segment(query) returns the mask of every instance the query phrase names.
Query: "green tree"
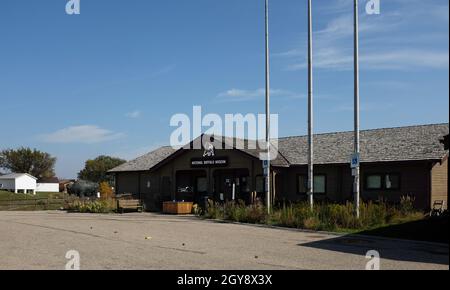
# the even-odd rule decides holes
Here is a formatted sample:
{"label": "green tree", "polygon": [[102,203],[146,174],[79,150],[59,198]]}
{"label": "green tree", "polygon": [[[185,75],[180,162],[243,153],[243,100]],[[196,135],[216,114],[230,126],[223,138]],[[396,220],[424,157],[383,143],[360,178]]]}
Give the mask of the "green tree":
{"label": "green tree", "polygon": [[56,158],[45,152],[39,151],[39,150],[22,147],[18,149],[9,149],[0,151],[0,168],[6,169],[8,171],[18,173],[26,173],[30,174],[39,179],[42,178],[54,177],[55,175],[54,167],[56,162]]}
{"label": "green tree", "polygon": [[126,162],[126,161],[121,159],[108,156],[103,156],[103,155],[91,160],[87,160],[85,163],[85,167],[78,174],[78,179],[86,180],[98,183],[105,181],[110,182],[112,181],[112,177],[107,174],[108,171]]}

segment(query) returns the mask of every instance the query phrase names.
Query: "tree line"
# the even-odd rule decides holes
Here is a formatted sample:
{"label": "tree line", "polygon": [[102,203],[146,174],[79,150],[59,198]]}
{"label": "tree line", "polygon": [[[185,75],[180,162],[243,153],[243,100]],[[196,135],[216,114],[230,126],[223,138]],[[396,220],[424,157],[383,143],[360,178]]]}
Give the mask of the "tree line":
{"label": "tree line", "polygon": [[[23,173],[27,173],[39,179],[46,178],[55,177],[55,171],[56,157],[51,156],[49,153],[38,150],[25,147],[23,147],[16,149],[7,149],[0,151],[0,168],[2,172]],[[78,179],[97,183],[106,182],[110,183],[112,181],[112,177],[106,173],[111,169],[125,163],[126,161],[122,159],[104,155],[101,155],[94,159],[87,160],[83,169],[78,174]]]}

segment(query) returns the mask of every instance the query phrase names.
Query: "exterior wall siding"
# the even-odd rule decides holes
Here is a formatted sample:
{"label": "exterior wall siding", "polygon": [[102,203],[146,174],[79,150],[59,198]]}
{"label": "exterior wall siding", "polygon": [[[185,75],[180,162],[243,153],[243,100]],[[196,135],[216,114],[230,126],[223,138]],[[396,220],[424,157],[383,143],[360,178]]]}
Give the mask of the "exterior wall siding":
{"label": "exterior wall siding", "polygon": [[35,191],[36,189],[36,179],[26,175],[24,175],[17,178],[16,177],[15,184],[15,189],[22,190],[31,190]]}
{"label": "exterior wall siding", "polygon": [[116,174],[116,193],[119,194],[133,194],[133,196],[138,197],[139,193],[139,172],[122,172]]}
{"label": "exterior wall siding", "polygon": [[[430,162],[397,162],[395,163],[366,164],[362,166],[361,185],[361,198],[368,200],[373,200],[382,199],[387,201],[396,203],[400,202],[402,196],[410,196],[414,198],[416,207],[422,209],[429,209],[430,191]],[[397,190],[368,190],[365,186],[367,174],[386,174],[388,173],[400,175],[400,188]]]}
{"label": "exterior wall siding", "polygon": [[36,192],[55,192],[53,193],[59,192],[59,183],[37,183],[36,186]]}
{"label": "exterior wall siding", "polygon": [[16,188],[15,185],[15,179],[2,179],[4,180],[0,180],[0,189],[7,190],[14,190]]}
{"label": "exterior wall siding", "polygon": [[[398,162],[394,163],[362,164],[361,169],[361,186],[360,191],[362,200],[384,200],[390,202],[399,203],[402,196],[410,195],[415,198],[415,205],[419,208],[426,209],[430,207],[430,166],[428,162]],[[314,170],[316,175],[326,175],[326,194],[315,194],[315,199],[320,200],[329,200],[338,202],[342,202],[348,200],[353,200],[353,181],[350,166],[333,164],[334,165],[315,165]],[[306,195],[298,193],[298,175],[307,175],[307,166],[300,166],[282,170],[280,174],[284,175],[282,179],[285,185],[277,195],[278,200],[300,201],[306,199]],[[386,174],[389,173],[396,173],[400,174],[400,188],[397,190],[369,190],[365,188],[366,176],[370,174]],[[447,183],[446,171],[440,167],[435,175],[437,196],[441,197],[448,192],[443,189],[444,180]]]}
{"label": "exterior wall siding", "polygon": [[433,167],[431,173],[431,207],[436,200],[441,200],[445,201],[445,207],[448,208],[448,158],[441,163],[436,163]]}
{"label": "exterior wall siding", "polygon": [[[326,194],[316,194],[315,198],[319,200],[325,200],[340,201],[345,199],[346,194],[343,193],[346,187],[342,181],[345,174],[351,174],[349,169],[347,173],[343,165],[335,165],[331,166],[323,165],[318,165],[314,167],[314,175],[324,175],[326,178]],[[304,194],[300,194],[298,188],[298,180],[300,175],[307,176],[307,166],[297,166],[299,167],[294,167],[282,169],[280,173],[283,177],[281,179],[285,185],[277,195],[279,200],[299,201],[304,200],[308,197]]]}

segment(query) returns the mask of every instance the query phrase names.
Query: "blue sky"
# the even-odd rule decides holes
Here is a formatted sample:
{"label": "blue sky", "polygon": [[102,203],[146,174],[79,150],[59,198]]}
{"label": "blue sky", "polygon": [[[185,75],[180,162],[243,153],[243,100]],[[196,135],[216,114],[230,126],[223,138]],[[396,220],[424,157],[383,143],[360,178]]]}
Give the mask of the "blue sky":
{"label": "blue sky", "polygon": [[[264,0],[132,0],[81,0],[81,14],[69,16],[65,12],[66,0],[2,0],[0,4],[0,89],[2,124],[1,149],[28,146],[49,152],[58,158],[56,169],[58,177],[75,177],[86,159],[105,154],[131,159],[156,147],[169,144],[169,137],[174,128],[169,126],[171,115],[178,113],[191,114],[193,105],[202,105],[204,113],[264,113]],[[381,15],[365,15],[365,1],[361,0],[361,128],[389,127],[416,124],[448,122],[449,90],[449,0],[381,0]],[[353,73],[352,68],[352,0],[314,1],[315,119],[317,132],[352,130]],[[305,134],[307,125],[306,16],[306,0],[270,1],[272,113],[279,113],[280,136]]]}

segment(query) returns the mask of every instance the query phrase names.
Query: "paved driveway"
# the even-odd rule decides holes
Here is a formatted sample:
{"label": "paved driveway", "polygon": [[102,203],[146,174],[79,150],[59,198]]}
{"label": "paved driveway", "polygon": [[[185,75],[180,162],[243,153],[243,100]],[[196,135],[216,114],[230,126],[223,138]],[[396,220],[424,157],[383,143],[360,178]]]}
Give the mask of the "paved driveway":
{"label": "paved driveway", "polygon": [[381,253],[381,269],[449,269],[449,249],[447,245],[382,239],[367,237],[338,236],[321,233],[316,233],[205,221],[192,217],[181,217],[152,214],[97,215],[56,212],[0,212],[0,269],[64,269],[67,261],[65,257],[67,250],[77,250],[80,254],[81,269],[364,269],[368,261],[365,256],[368,250],[376,250]]}

